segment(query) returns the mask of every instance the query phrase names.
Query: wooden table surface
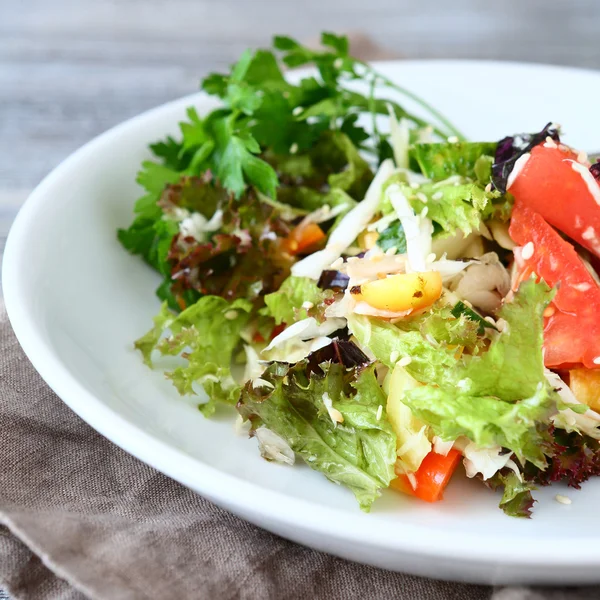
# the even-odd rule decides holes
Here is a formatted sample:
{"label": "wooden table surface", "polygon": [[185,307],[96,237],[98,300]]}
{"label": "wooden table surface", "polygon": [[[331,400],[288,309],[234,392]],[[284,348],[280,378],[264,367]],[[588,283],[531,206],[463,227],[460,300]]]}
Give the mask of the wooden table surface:
{"label": "wooden table surface", "polygon": [[[6,0],[0,3],[0,252],[15,214],[31,189],[69,153],[104,130],[144,110],[195,90],[200,77],[210,70],[223,68],[234,60],[244,48],[268,44],[273,33],[286,33],[304,40],[316,39],[322,29],[343,32],[362,32],[391,55],[409,58],[454,58],[520,60],[600,69],[600,2],[596,0],[498,0],[490,3],[479,0],[437,0],[425,2],[406,0],[142,0]],[[471,82],[475,89],[484,82]]]}

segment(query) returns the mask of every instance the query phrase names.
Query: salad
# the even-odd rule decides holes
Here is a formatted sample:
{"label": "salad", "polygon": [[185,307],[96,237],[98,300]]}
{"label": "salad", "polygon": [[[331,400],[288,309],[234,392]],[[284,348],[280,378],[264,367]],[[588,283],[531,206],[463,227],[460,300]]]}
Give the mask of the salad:
{"label": "salad", "polygon": [[[246,51],[228,74],[210,74],[201,89],[220,99],[220,106],[203,117],[190,107],[178,138],[169,137],[151,146],[155,159],[143,163],[137,180],[146,192],[136,203],[134,223],[117,233],[125,249],[140,256],[163,277],[157,293],[164,302],[151,330],[134,343],[148,366],[162,368],[181,395],[196,395],[199,409],[207,417],[226,406],[238,411],[237,428],[256,438],[263,458],[290,466],[299,460],[352,491],[364,511],[389,487],[429,502],[437,501],[460,463],[459,473],[503,493],[499,505],[508,515],[530,517],[535,489],[559,480],[575,487],[600,472],[600,234],[600,164],[560,142],[560,128],[551,122],[538,133],[511,135],[499,141],[470,142],[435,108],[348,53],[347,39],[326,32],[320,50],[312,50],[287,37],[275,37],[273,50]],[[284,67],[315,66],[294,84],[283,75]],[[427,121],[403,107],[416,105]]]}

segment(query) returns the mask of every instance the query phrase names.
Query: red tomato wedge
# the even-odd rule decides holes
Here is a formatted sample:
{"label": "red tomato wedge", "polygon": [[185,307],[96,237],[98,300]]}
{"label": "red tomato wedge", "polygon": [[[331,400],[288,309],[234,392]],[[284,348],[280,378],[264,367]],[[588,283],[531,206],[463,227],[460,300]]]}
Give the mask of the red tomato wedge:
{"label": "red tomato wedge", "polygon": [[588,249],[596,255],[600,257],[600,186],[586,166],[577,162],[577,155],[570,149],[563,150],[556,146],[547,147],[542,144],[533,148],[529,158],[517,175],[509,190],[514,197],[528,207],[538,212],[552,225]]}
{"label": "red tomato wedge", "polygon": [[412,476],[401,474],[391,482],[391,487],[406,494],[415,496],[427,502],[435,502],[442,499],[444,489],[447,485],[459,462],[462,454],[453,448],[446,456],[431,451],[424,459],[419,468]]}
{"label": "red tomato wedge", "polygon": [[571,244],[564,240],[544,219],[541,215],[528,207],[524,201],[517,199],[513,210],[509,232],[513,240],[523,248],[514,252],[519,275],[516,283],[528,278],[534,273],[552,287],[559,286],[552,305],[547,309],[544,330],[545,366],[553,368],[583,365],[588,368],[600,368],[600,288]]}

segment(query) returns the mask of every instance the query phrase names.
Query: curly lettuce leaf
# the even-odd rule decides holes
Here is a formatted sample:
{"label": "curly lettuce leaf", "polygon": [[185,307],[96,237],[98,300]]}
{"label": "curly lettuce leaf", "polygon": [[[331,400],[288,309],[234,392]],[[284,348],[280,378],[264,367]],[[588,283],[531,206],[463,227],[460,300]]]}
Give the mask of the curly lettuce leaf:
{"label": "curly lettuce leaf", "polygon": [[547,421],[555,406],[555,399],[550,387],[540,387],[533,396],[510,402],[502,400],[495,396],[473,395],[445,385],[441,387],[426,385],[408,391],[404,396],[404,402],[418,418],[427,423],[438,436],[445,440],[454,440],[461,436],[465,436],[479,446],[483,448],[498,446],[512,450],[523,465],[526,460],[543,469],[546,465],[543,444],[545,437],[538,433],[536,427],[539,422]]}
{"label": "curly lettuce leaf", "polygon": [[497,142],[460,142],[448,143],[438,143],[416,144],[410,149],[409,154],[410,159],[417,162],[422,173],[427,177],[435,181],[439,181],[455,175],[477,179],[475,168],[481,156],[489,156],[492,160],[495,155]]}
{"label": "curly lettuce leaf", "polygon": [[502,489],[503,493],[499,506],[507,515],[517,517],[526,518],[530,518],[533,505],[535,501],[530,492],[535,489],[534,485],[528,482],[523,481],[511,470],[505,469],[504,471],[499,472],[490,479],[486,480],[485,484],[493,490]]}
{"label": "curly lettuce leaf", "polygon": [[302,457],[311,468],[321,472],[333,482],[347,486],[355,495],[362,509],[368,511],[372,503],[395,476],[396,440],[385,413],[386,399],[378,383],[372,366],[361,369],[347,369],[341,364],[325,363],[320,366],[320,373],[307,370],[307,361],[303,361],[291,367],[278,362],[270,365],[261,377],[268,384],[262,387],[245,385],[237,408],[243,418],[251,420],[253,432],[260,427],[266,427],[284,439],[294,451]]}
{"label": "curly lettuce leaf", "polygon": [[457,383],[459,376],[454,373],[457,364],[455,348],[430,343],[419,331],[403,331],[396,325],[384,320],[351,313],[348,317],[348,326],[350,331],[357,339],[361,347],[368,348],[377,359],[389,368],[393,368],[398,360],[405,357],[410,357],[411,361],[408,367],[410,374],[421,383],[435,383],[445,377],[450,377],[452,382]]}
{"label": "curly lettuce leaf", "polygon": [[554,482],[563,481],[575,489],[579,489],[582,483],[593,477],[600,475],[600,442],[588,435],[575,432],[568,432],[558,428],[551,428],[551,448],[548,468],[541,470],[531,465],[527,465],[525,471],[525,479],[533,484],[548,485]]}
{"label": "curly lettuce leaf", "polygon": [[457,185],[447,185],[425,184],[421,186],[416,190],[406,186],[402,186],[402,190],[408,199],[416,213],[420,213],[427,206],[427,216],[437,225],[436,232],[450,235],[454,234],[459,230],[468,235],[473,231],[479,230],[483,221],[487,209],[498,196],[498,192],[492,191],[487,192],[477,184],[468,182]]}
{"label": "curly lettuce leaf", "polygon": [[328,297],[333,295],[331,291],[321,289],[314,280],[304,277],[289,276],[283,283],[278,291],[268,294],[264,298],[266,306],[260,313],[266,316],[271,316],[277,325],[284,323],[289,325],[295,322],[315,315],[315,311],[323,302]]}
{"label": "curly lettuce leaf", "polygon": [[[511,449],[523,463],[527,461],[545,469],[545,434],[536,425],[547,421],[556,406],[556,395],[544,376],[542,349],[543,335],[543,311],[553,295],[546,284],[530,280],[523,283],[512,301],[504,305],[499,316],[505,321],[502,333],[486,330],[492,341],[486,351],[470,354],[457,352],[457,345],[453,343],[456,332],[440,326],[439,318],[425,330],[403,330],[396,325],[376,319],[354,315],[348,319],[349,328],[361,345],[369,348],[381,362],[391,368],[400,357],[409,356],[412,361],[405,367],[409,374],[423,385],[407,392],[403,401],[416,416],[432,427],[436,434],[446,441],[463,435],[482,447],[499,446]],[[476,322],[462,316],[458,319],[468,328],[479,328]],[[416,328],[416,319],[411,326]]]}
{"label": "curly lettuce leaf", "polygon": [[[428,218],[434,222],[434,235],[451,236],[460,231],[467,235],[474,231],[478,231],[484,221],[492,217],[502,217],[506,212],[510,213],[510,203],[502,197],[498,191],[488,190],[467,178],[459,177],[435,183],[427,182],[416,185],[407,184],[405,173],[394,174],[385,184],[384,190],[392,184],[398,185],[401,191],[417,214],[421,214],[426,208]],[[394,211],[390,201],[385,194],[381,204],[380,209],[383,214],[388,214]]]}
{"label": "curly lettuce leaf", "polygon": [[471,358],[464,373],[469,382],[466,387],[471,393],[484,395],[491,394],[508,401],[520,398],[534,396],[540,384],[547,385],[544,373],[542,346],[543,342],[543,312],[554,296],[554,292],[543,282],[537,283],[531,279],[522,284],[511,302],[504,303],[497,316],[506,322],[502,333],[496,336],[487,352]]}
{"label": "curly lettuce leaf", "polygon": [[240,343],[242,331],[248,322],[252,311],[252,304],[245,300],[239,299],[231,303],[220,297],[206,295],[178,315],[173,314],[164,303],[158,316],[154,320],[154,326],[150,331],[135,342],[135,347],[142,352],[145,363],[151,367],[155,366],[154,354],[180,357],[185,363],[165,373],[182,395],[197,395],[196,385],[200,385],[208,397],[208,401],[198,407],[207,416],[213,414],[218,402],[234,405],[239,396],[240,386],[233,378],[231,368],[234,352]]}

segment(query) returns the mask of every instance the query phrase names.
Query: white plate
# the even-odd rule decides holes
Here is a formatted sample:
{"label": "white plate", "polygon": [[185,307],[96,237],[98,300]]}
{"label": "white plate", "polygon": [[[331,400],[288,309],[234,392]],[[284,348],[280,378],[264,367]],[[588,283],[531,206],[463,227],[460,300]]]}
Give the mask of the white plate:
{"label": "white plate", "polygon": [[[376,502],[370,515],[361,513],[351,493],[305,467],[283,467],[261,460],[253,441],[234,434],[233,415],[206,421],[190,402],[181,399],[160,373],[148,371],[132,348],[132,341],[147,330],[160,304],[153,294],[159,278],[137,258],[129,255],[116,243],[115,230],[131,222],[133,202],[140,193],[134,181],[140,161],[148,157],[147,143],[175,132],[186,107],[193,102],[202,111],[209,105],[205,97],[196,95],[167,104],[122,124],[84,146],[49,175],[32,194],[16,219],[6,246],[3,281],[6,304],[15,332],[32,363],[57,394],[90,425],[127,451],[185,485],[252,522],[288,538],[337,555],[376,566],[434,577],[480,582],[515,582],[575,583],[600,581],[600,534],[597,530],[600,481],[588,482],[580,492],[569,491],[572,506],[558,505],[553,496],[566,490],[555,487],[539,492],[533,520],[507,518],[497,507],[498,497],[477,483],[455,476],[442,503],[430,505],[390,492]],[[430,100],[472,138],[496,140],[513,132],[539,130],[550,119],[563,124],[567,142],[592,150],[600,145],[592,100],[600,94],[600,75],[592,72],[541,66],[484,62],[438,61],[381,63],[380,67],[387,75]]]}

